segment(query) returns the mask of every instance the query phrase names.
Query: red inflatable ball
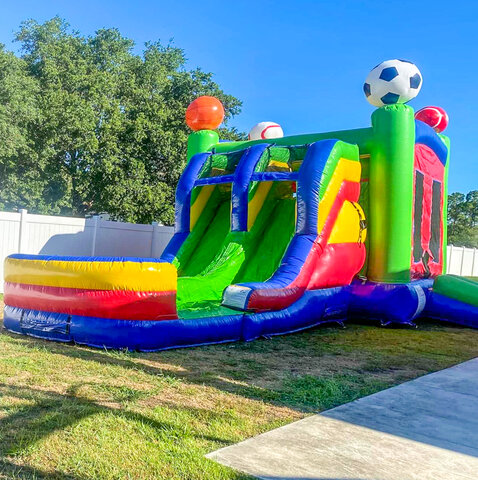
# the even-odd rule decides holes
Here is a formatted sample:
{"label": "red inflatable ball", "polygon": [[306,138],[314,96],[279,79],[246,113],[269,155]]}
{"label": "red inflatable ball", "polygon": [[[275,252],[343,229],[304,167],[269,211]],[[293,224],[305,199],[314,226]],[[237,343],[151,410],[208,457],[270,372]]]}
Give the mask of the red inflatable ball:
{"label": "red inflatable ball", "polygon": [[222,103],[217,98],[209,96],[202,96],[191,102],[186,111],[186,123],[193,131],[206,130],[214,130],[221,124],[224,118],[224,109]]}
{"label": "red inflatable ball", "polygon": [[428,106],[423,108],[416,112],[415,118],[427,124],[433,128],[436,132],[440,133],[444,131],[447,127],[449,122],[449,118],[446,112],[443,108],[435,106]]}

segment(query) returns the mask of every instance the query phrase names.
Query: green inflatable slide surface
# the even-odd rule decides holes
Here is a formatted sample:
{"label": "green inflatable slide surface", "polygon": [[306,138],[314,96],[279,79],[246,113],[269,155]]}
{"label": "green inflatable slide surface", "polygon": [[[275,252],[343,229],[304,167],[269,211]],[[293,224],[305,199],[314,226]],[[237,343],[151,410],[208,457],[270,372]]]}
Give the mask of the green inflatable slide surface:
{"label": "green inflatable slide surface", "polygon": [[220,306],[224,289],[231,284],[255,281],[262,282],[271,277],[277,268],[294,234],[296,201],[290,189],[278,182],[273,184],[251,229],[246,232],[230,232],[230,194],[216,187],[198,221],[177,255],[175,262],[178,269],[177,307],[180,318],[216,315],[232,312],[228,309]]}

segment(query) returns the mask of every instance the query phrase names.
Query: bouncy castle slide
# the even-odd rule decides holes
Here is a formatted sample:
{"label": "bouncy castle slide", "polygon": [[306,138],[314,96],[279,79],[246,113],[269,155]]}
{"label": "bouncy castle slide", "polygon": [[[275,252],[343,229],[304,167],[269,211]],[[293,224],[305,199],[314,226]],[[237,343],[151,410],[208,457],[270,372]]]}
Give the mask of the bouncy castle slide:
{"label": "bouncy castle slide", "polygon": [[[239,142],[221,142],[207,122],[196,122],[188,144],[189,161],[177,186],[175,235],[160,258],[62,257],[12,254],[5,262],[5,327],[10,331],[60,341],[72,341],[97,347],[137,349],[143,351],[243,340],[292,332],[324,323],[364,317],[383,323],[413,324],[418,317],[432,317],[478,328],[478,290],[476,282],[445,275],[447,174],[449,158],[449,139],[414,117],[413,109],[403,104],[385,106],[373,112],[371,128]],[[218,100],[201,97],[198,101],[217,108]]]}
{"label": "bouncy castle slide", "polygon": [[335,320],[344,318],[344,303],[338,294],[342,286],[349,284],[362,267],[365,259],[365,217],[358,203],[361,171],[357,146],[334,140],[324,140],[300,146],[272,146],[265,143],[223,154],[199,153],[191,159],[178,185],[176,232],[161,259],[56,257],[13,255],[6,261],[5,286],[5,326],[10,330],[48,338],[98,346],[125,347],[146,350],[253,338],[305,328],[323,321],[316,315],[321,310]]}

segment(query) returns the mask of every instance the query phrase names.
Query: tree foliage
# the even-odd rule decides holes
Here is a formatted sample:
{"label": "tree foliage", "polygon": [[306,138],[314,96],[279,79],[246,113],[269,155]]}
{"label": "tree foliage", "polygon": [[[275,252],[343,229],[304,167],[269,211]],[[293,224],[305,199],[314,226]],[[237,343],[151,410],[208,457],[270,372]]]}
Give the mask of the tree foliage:
{"label": "tree foliage", "polygon": [[[214,95],[224,103],[226,120],[240,111],[240,101],[222,91],[209,74],[200,69],[186,70],[184,52],[172,44],[148,43],[141,55],[133,53],[134,43],[121,35],[117,29],[103,29],[88,37],[72,30],[64,20],[56,17],[42,24],[31,20],[23,23],[15,38],[21,47],[21,56],[17,56],[0,48],[0,209],[27,208],[36,213],[79,215],[107,212],[112,218],[141,223],[157,220],[171,224],[174,210],[174,188],[186,161],[186,142],[189,131],[184,121],[185,110],[190,102],[199,95]],[[235,129],[223,128],[222,138],[234,139],[241,137]]]}
{"label": "tree foliage", "polygon": [[478,248],[478,190],[474,190],[465,195],[461,193],[454,193],[448,196],[448,243],[454,245],[474,248]]}

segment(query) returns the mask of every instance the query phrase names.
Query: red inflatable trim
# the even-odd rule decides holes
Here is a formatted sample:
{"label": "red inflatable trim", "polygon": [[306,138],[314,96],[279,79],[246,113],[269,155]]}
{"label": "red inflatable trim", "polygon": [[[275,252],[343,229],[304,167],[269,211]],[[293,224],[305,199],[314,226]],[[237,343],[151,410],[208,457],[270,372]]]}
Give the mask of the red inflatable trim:
{"label": "red inflatable trim", "polygon": [[328,288],[350,284],[354,277],[360,270],[365,262],[366,252],[365,244],[360,243],[342,243],[338,244],[330,244],[326,247],[318,260],[306,290],[313,290],[323,288]]}
{"label": "red inflatable trim", "polygon": [[6,305],[27,309],[83,316],[117,319],[134,320],[165,320],[177,318],[176,305],[176,291],[157,292],[110,290],[94,290],[9,283],[5,283],[4,300]]}
{"label": "red inflatable trim", "polygon": [[288,287],[280,288],[257,290],[252,293],[249,299],[247,308],[255,312],[260,312],[274,310],[281,310],[286,308],[298,300],[304,293],[306,289],[305,286],[297,286],[293,287],[289,286]]}
{"label": "red inflatable trim", "polygon": [[[415,149],[414,170],[423,173],[423,197],[421,223],[421,245],[423,252],[428,252],[432,260],[428,263],[429,274],[433,277],[443,273],[443,253],[442,249],[443,241],[443,217],[444,195],[444,180],[445,168],[433,150],[429,147],[423,144],[416,144]],[[440,208],[440,258],[434,258],[430,249],[431,231],[432,189],[433,181],[435,180],[441,183]],[[427,273],[421,260],[415,263],[412,252],[411,267],[412,278],[421,278]],[[416,194],[415,183],[416,179],[414,174],[414,198]],[[417,214],[413,211],[413,215]]]}
{"label": "red inflatable trim", "polygon": [[349,243],[326,245],[345,200],[357,201],[360,193],[360,186],[358,182],[344,181],[341,186],[322,230],[316,239],[299,274],[291,284],[284,288],[266,289],[255,290],[251,295],[248,302],[247,308],[255,311],[278,310],[289,306],[300,298],[306,289],[310,290],[349,284],[362,267],[365,260],[366,250],[364,244],[354,243]]}
{"label": "red inflatable trim", "polygon": [[298,286],[291,286],[279,289],[256,290],[251,296],[249,308],[253,309],[258,312],[270,310],[278,310],[286,308],[296,301],[303,295],[306,290],[315,290],[323,288],[328,288],[350,284],[355,276],[360,270],[365,262],[366,250],[364,244],[354,243],[328,244],[320,254],[315,249],[315,262],[314,271],[306,287],[302,285]]}

